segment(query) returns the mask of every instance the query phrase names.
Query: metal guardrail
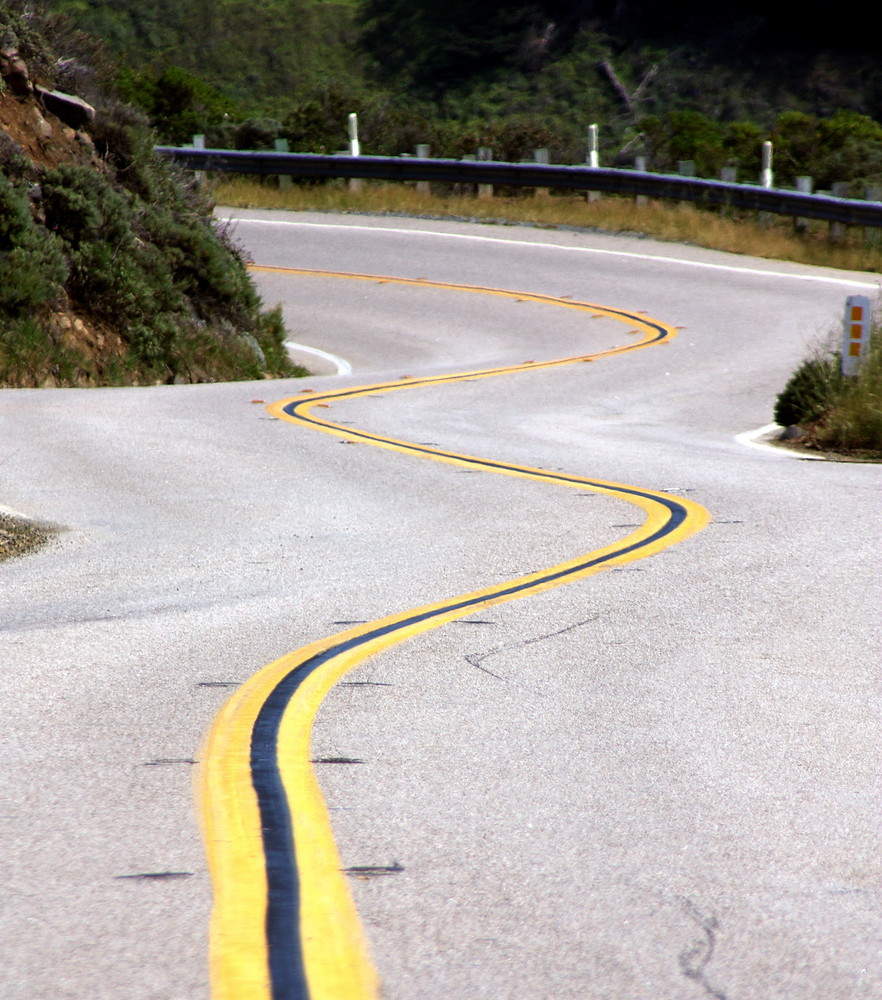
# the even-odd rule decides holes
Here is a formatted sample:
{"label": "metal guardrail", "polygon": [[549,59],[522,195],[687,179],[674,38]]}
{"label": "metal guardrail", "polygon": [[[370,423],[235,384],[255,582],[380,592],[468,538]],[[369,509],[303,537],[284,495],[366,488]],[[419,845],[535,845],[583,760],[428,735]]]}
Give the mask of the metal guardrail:
{"label": "metal guardrail", "polygon": [[656,174],[623,169],[577,166],[400,157],[326,155],[295,153],[239,151],[170,147],[156,147],[157,152],[185,169],[249,174],[309,177],[378,179],[393,181],[427,181],[592,191],[689,202],[710,206],[723,206],[864,227],[882,227],[882,203],[675,175]]}

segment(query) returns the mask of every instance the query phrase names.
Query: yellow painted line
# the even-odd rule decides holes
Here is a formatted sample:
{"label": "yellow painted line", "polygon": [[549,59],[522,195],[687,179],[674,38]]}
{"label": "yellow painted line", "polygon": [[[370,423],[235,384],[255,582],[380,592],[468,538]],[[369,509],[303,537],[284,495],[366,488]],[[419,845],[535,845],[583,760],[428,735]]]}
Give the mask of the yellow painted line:
{"label": "yellow painted line", "polygon": [[[642,339],[596,354],[545,362],[532,362],[465,373],[401,380],[294,397],[266,407],[278,418],[338,436],[455,465],[592,491],[626,500],[645,511],[644,524],[619,541],[546,570],[355,627],[298,650],[265,667],[246,682],[220,713],[207,739],[200,771],[200,796],[207,855],[215,892],[210,939],[212,997],[222,1000],[377,1000],[377,980],[336,848],[328,814],[309,758],[313,719],[326,693],[346,672],[380,650],[494,604],[512,600],[651,555],[696,533],[711,519],[699,504],[661,492],[454,453],[344,426],[311,412],[340,400],[593,360],[665,342],[676,334],[672,328],[644,316],[572,300],[477,287],[374,276],[255,267],[295,274],[411,285],[516,298],[575,309],[623,321],[636,328]],[[269,719],[272,747],[291,829],[280,838],[291,855],[300,894],[296,917],[286,911],[289,901],[273,895],[278,866],[267,860],[264,823],[259,805],[269,800],[255,774],[253,755]],[[283,964],[285,950],[302,955],[302,981]],[[271,932],[270,926],[297,929]],[[281,925],[272,915],[282,913]]]}

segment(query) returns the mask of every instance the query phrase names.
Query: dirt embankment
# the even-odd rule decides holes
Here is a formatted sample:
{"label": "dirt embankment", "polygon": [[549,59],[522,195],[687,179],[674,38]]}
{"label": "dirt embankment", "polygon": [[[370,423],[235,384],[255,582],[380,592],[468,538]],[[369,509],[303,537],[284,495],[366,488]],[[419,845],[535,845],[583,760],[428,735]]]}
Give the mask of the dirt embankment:
{"label": "dirt embankment", "polygon": [[92,141],[85,132],[77,132],[41,106],[34,94],[19,97],[6,88],[0,92],[0,144],[4,147],[0,152],[8,154],[17,153],[38,166],[52,168],[67,164],[99,166]]}

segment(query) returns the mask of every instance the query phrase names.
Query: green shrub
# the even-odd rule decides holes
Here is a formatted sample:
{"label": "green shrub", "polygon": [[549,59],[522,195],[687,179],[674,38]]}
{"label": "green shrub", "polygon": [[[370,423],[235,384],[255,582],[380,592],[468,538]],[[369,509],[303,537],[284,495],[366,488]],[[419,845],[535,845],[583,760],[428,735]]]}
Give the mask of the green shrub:
{"label": "green shrub", "polygon": [[194,134],[204,134],[217,122],[235,111],[235,104],[203,79],[176,66],[169,66],[156,76],[150,71],[135,71],[129,68],[121,68],[116,83],[117,91],[121,99],[144,112],[163,143],[174,145],[189,143]]}
{"label": "green shrub", "polygon": [[833,403],[842,383],[840,371],[841,359],[838,353],[823,353],[818,351],[804,361],[791,377],[777,398],[774,414],[775,421],[783,426],[807,423],[818,419]]}
{"label": "green shrub", "polygon": [[782,425],[800,424],[807,434],[800,442],[811,447],[847,454],[876,458],[882,457],[882,331],[877,324],[874,330],[869,352],[855,377],[841,376],[841,355],[830,348],[818,348],[800,365],[779,396],[775,410],[775,421]]}
{"label": "green shrub", "polygon": [[[264,314],[241,255],[214,221],[208,200],[195,183],[157,157],[144,114],[99,90],[98,77],[86,67],[76,68],[77,78],[94,83],[98,115],[89,132],[97,155],[90,166],[62,165],[49,170],[21,156],[4,156],[0,170],[0,378],[3,385],[75,385],[248,378],[295,374],[283,347],[284,331],[277,313]],[[182,71],[167,70],[150,90],[148,78],[128,74],[129,89],[171,115],[200,101],[215,115],[226,105],[207,86]],[[50,84],[55,67],[71,65],[57,61],[35,27],[48,24],[43,15],[18,14],[4,7],[0,12],[0,30],[30,56],[43,81]]]}
{"label": "green shrub", "polygon": [[14,315],[60,297],[68,269],[58,240],[39,228],[32,219],[26,196],[14,188],[0,172],[0,272],[3,276],[0,282],[0,312]]}

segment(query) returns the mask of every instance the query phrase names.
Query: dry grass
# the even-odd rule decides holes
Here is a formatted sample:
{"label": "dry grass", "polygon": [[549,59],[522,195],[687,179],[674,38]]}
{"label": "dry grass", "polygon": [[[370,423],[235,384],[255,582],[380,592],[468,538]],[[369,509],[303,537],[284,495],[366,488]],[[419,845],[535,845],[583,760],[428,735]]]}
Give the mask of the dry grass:
{"label": "dry grass", "polygon": [[632,198],[606,197],[592,203],[577,195],[542,197],[497,197],[482,200],[471,196],[417,193],[414,185],[365,182],[360,191],[350,191],[344,182],[295,185],[286,190],[248,178],[223,178],[212,183],[213,197],[218,203],[235,207],[361,213],[382,213],[530,224],[548,227],[574,227],[613,232],[639,233],[665,241],[682,242],[734,253],[849,270],[882,271],[882,246],[868,239],[862,229],[853,229],[841,244],[831,244],[826,224],[812,224],[805,234],[796,234],[791,219],[775,219],[769,224],[760,224],[748,214],[739,215],[656,201],[638,207]]}
{"label": "dry grass", "polygon": [[880,339],[882,333],[878,326],[874,329],[874,337],[869,355],[862,365],[857,377],[842,380],[842,385],[830,408],[812,430],[814,440],[820,448],[877,461],[882,460],[882,343]]}

